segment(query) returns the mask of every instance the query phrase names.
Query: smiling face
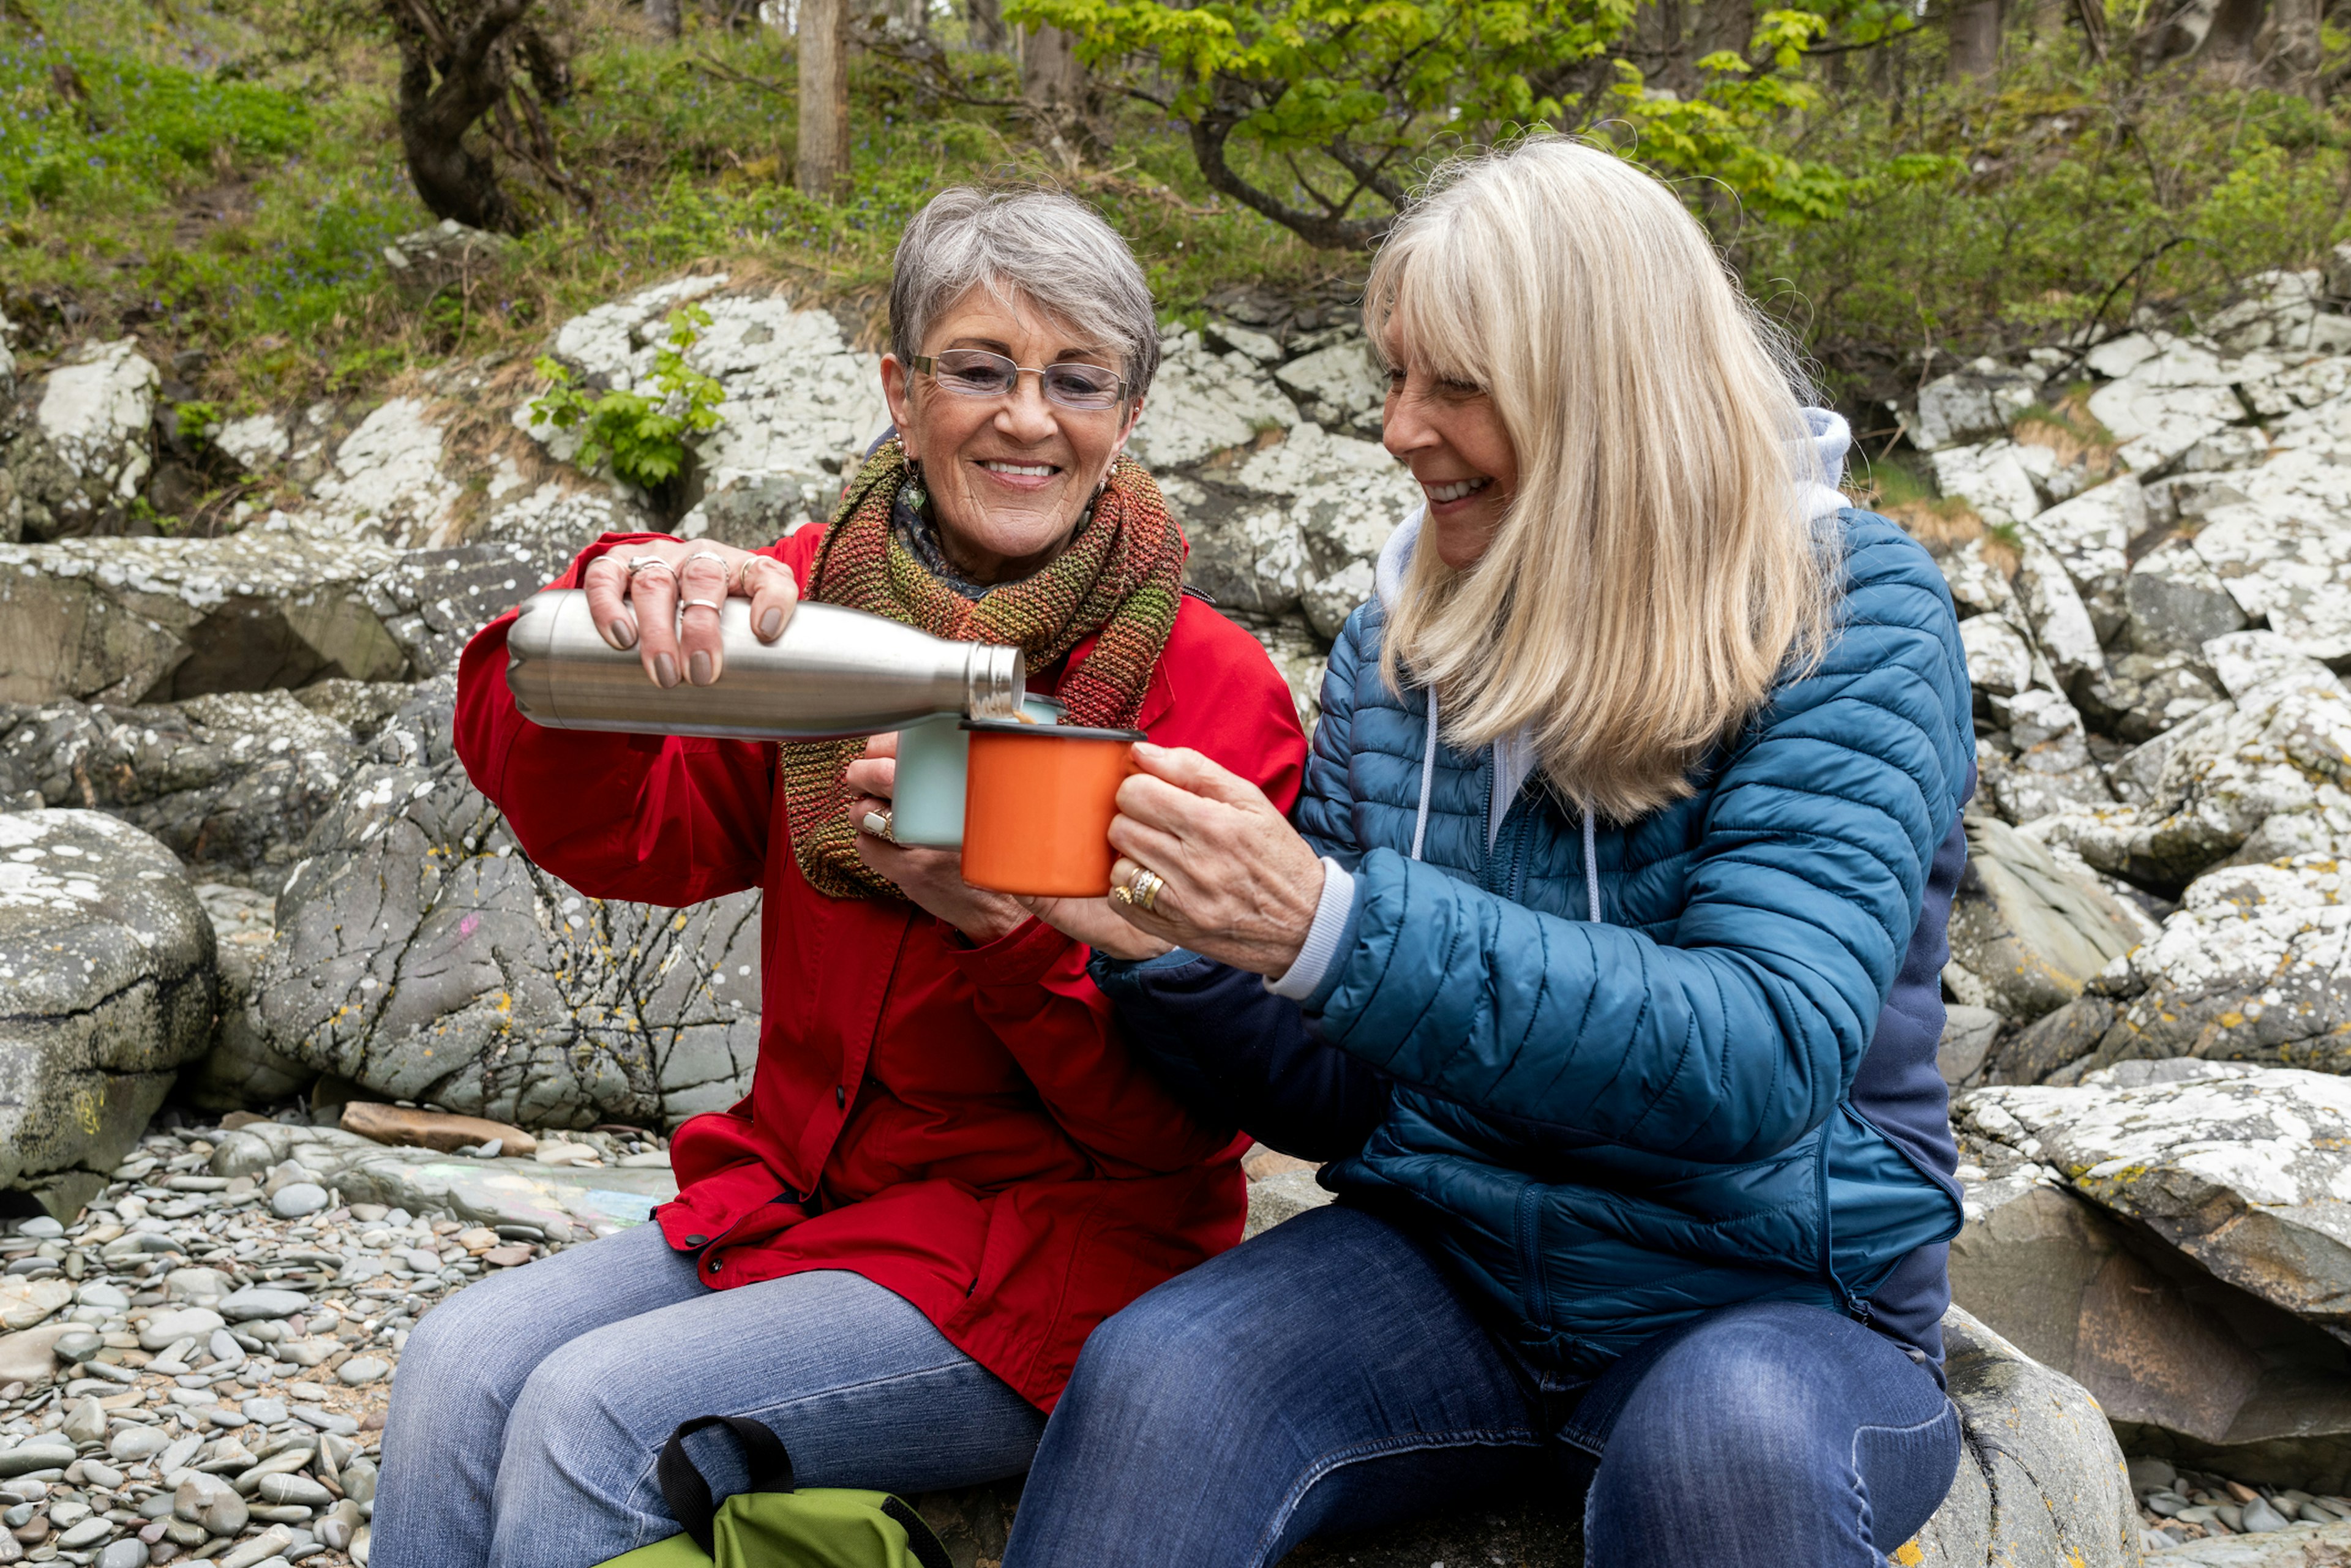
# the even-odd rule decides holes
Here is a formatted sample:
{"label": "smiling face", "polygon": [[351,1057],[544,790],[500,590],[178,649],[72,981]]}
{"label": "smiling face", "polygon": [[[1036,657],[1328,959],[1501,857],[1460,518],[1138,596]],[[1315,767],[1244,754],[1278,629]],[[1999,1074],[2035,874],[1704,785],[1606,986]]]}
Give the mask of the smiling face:
{"label": "smiling face", "polygon": [[[884,392],[909,458],[919,461],[946,555],[973,580],[988,584],[1032,576],[1062,550],[1142,411],[1139,398],[1102,412],[1070,409],[1047,401],[1037,376],[1023,374],[1010,395],[978,399],[946,391],[929,375],[914,372],[892,354],[882,361]],[[921,351],[932,357],[951,349],[987,350],[1029,368],[1071,361],[1123,370],[1114,348],[1025,304],[1017,308],[985,288],[973,291],[943,314],[927,334]]]}
{"label": "smiling face", "polygon": [[1409,337],[1396,319],[1391,317],[1383,342],[1390,368],[1384,415],[1384,445],[1412,471],[1427,501],[1424,538],[1433,539],[1440,559],[1457,572],[1474,565],[1487,550],[1517,491],[1518,456],[1491,397],[1480,387],[1452,379],[1415,358]]}

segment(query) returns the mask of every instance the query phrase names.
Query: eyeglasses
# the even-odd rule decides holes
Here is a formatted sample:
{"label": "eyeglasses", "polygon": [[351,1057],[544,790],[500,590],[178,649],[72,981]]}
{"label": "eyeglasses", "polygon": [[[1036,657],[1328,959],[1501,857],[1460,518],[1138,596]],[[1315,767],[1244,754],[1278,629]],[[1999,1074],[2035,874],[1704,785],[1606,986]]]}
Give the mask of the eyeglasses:
{"label": "eyeglasses", "polygon": [[1115,372],[1103,367],[1081,363],[1056,363],[1041,367],[1021,367],[1006,356],[985,350],[960,349],[946,350],[935,356],[914,356],[909,362],[915,371],[930,374],[944,390],[971,398],[994,398],[1013,395],[1024,372],[1038,375],[1042,393],[1049,402],[1074,410],[1096,411],[1113,408],[1124,399],[1128,383]]}

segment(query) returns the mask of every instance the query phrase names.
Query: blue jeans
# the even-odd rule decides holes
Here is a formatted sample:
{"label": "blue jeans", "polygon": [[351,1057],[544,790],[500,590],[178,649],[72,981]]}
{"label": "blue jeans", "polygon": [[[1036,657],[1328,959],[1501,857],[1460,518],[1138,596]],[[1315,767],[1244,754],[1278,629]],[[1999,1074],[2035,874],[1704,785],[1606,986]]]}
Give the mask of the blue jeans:
{"label": "blue jeans", "polygon": [[[1156,1289],[1094,1331],[1038,1448],[1004,1568],[1102,1568],[1106,1564],[1259,1568],[1322,1531],[1354,1531],[1432,1511],[1495,1487],[1562,1488],[1588,1474],[1583,1529],[1593,1568],[1701,1563],[1712,1568],[1874,1568],[1924,1524],[1953,1480],[1959,1454],[1959,1416],[1933,1376],[1892,1342],[1826,1309],[1775,1302],[1725,1309],[1648,1343],[1588,1385],[1546,1390],[1491,1340],[1447,1270],[1400,1228],[1360,1210],[1332,1207],[1301,1216]],[[1549,1442],[1545,1412],[1566,1415]]]}
{"label": "blue jeans", "polygon": [[[1045,1419],[1032,1406],[946,1341],[917,1310],[856,1274],[817,1271],[716,1292],[698,1283],[693,1256],[671,1251],[653,1225],[643,1225],[474,1284],[435,1308],[418,1323],[399,1363],[386,1426],[373,1526],[371,1568],[585,1568],[677,1532],[653,1473],[664,1441],[680,1422],[705,1414],[747,1415],[768,1424],[786,1443],[799,1483],[917,1492],[1014,1476],[1028,1464]],[[704,1431],[688,1447],[719,1496],[746,1486],[739,1453],[724,1432]]]}

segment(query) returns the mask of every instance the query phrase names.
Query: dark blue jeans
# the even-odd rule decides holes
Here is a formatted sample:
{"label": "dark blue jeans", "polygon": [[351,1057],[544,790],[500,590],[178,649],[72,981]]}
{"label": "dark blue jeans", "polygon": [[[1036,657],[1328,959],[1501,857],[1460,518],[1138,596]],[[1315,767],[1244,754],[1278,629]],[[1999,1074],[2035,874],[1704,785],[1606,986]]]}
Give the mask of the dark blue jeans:
{"label": "dark blue jeans", "polygon": [[1298,1218],[1151,1291],[1093,1332],[1035,1456],[1004,1568],[1076,1568],[1168,1563],[1192,1568],[1259,1568],[1318,1534],[1395,1522],[1503,1487],[1561,1494],[1562,1479],[1590,1476],[1583,1511],[1587,1561],[1593,1568],[1702,1563],[1713,1568],[1876,1568],[1926,1522],[1952,1481],[1960,1453],[1959,1416],[1932,1375],[1886,1338],[1826,1309],[1777,1302],[1725,1309],[1650,1342],[1583,1390],[1539,1388],[1475,1320],[1447,1270],[1402,1229],[1360,1210],[1332,1207]]}

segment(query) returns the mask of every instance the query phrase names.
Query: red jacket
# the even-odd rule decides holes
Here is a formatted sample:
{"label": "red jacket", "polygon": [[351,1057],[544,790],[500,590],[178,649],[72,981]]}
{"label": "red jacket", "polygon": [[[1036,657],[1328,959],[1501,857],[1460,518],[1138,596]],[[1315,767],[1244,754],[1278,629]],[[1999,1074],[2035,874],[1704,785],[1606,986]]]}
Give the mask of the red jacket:
{"label": "red jacket", "polygon": [[[672,1247],[700,1251],[704,1281],[721,1289],[810,1270],[852,1270],[920,1309],[948,1339],[1042,1409],[1051,1409],[1092,1326],[1155,1285],[1235,1244],[1246,1212],[1239,1141],[1192,1120],[1129,1055],[1084,967],[1089,951],[1035,921],[983,947],[909,903],[826,898],[805,883],[788,840],[772,745],[543,729],[519,717],[504,682],[508,615],[476,634],[460,662],[455,745],[475,784],[497,805],[533,861],[588,895],[681,906],[752,886],[762,888],[763,1023],[751,1095],[728,1111],[689,1119],[672,1142],[681,1196],[656,1215]],[[1256,640],[1198,600],[1185,598],[1139,719],[1157,743],[1195,747],[1259,785],[1286,811],[1298,791],[1305,746],[1285,684]],[[807,528],[768,549],[803,580],[821,529]],[[653,536],[604,536],[556,584],[569,587],[596,555]]]}

